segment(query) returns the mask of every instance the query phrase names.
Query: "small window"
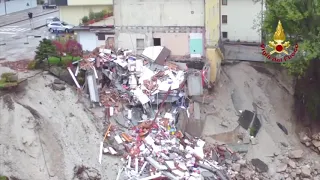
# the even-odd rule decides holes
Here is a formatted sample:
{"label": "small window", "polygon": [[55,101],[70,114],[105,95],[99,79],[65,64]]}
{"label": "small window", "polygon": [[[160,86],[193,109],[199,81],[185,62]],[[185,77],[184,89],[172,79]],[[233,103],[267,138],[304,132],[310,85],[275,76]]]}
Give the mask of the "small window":
{"label": "small window", "polygon": [[227,24],[227,15],[222,15],[222,22],[223,24]]}
{"label": "small window", "polygon": [[222,5],[227,5],[227,0],[222,0]]}
{"label": "small window", "polygon": [[154,38],[153,40],[154,46],[161,46],[161,38]]}
{"label": "small window", "polygon": [[98,40],[105,40],[105,34],[99,33],[97,34]]}
{"label": "small window", "polygon": [[228,32],[222,32],[222,37],[224,38],[228,38]]}
{"label": "small window", "polygon": [[144,39],[136,39],[136,44],[137,50],[143,50],[144,48]]}

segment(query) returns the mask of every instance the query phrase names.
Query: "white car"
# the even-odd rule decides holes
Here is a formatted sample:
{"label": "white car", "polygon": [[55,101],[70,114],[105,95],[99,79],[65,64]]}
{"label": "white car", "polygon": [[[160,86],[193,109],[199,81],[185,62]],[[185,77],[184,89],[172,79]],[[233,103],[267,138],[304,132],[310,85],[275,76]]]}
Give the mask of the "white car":
{"label": "white car", "polygon": [[61,22],[59,18],[55,17],[50,17],[46,19],[46,25],[49,26],[47,25],[53,22]]}
{"label": "white car", "polygon": [[64,22],[52,22],[48,24],[48,31],[52,33],[55,32],[64,32],[68,33],[74,31],[72,30],[74,26],[66,23]]}

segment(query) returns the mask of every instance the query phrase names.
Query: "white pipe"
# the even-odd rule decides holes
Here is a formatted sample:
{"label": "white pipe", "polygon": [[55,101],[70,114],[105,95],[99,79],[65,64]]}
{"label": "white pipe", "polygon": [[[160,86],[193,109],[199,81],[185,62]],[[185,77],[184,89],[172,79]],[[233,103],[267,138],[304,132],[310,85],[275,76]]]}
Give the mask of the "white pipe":
{"label": "white pipe", "polygon": [[116,180],[119,180],[120,178],[120,176],[123,170],[123,168],[120,168],[117,175]]}
{"label": "white pipe", "polygon": [[75,76],[77,76],[79,72],[79,66],[78,64],[75,74]]}
{"label": "white pipe", "polygon": [[145,168],[148,163],[149,162],[145,162],[142,167],[138,175],[139,177],[141,175]]}
{"label": "white pipe", "polygon": [[70,74],[76,85],[79,89],[81,88],[73,73],[70,67],[67,68]]}
{"label": "white pipe", "polygon": [[138,162],[138,157],[136,157],[135,160],[135,173],[138,174],[138,167],[139,169]]}
{"label": "white pipe", "polygon": [[93,65],[93,69],[96,79],[98,79],[98,75],[95,67]]}
{"label": "white pipe", "polygon": [[129,156],[127,167],[127,168],[131,168],[131,156]]}
{"label": "white pipe", "polygon": [[99,159],[99,161],[100,165],[101,164],[102,158],[103,142],[101,142],[100,145]]}

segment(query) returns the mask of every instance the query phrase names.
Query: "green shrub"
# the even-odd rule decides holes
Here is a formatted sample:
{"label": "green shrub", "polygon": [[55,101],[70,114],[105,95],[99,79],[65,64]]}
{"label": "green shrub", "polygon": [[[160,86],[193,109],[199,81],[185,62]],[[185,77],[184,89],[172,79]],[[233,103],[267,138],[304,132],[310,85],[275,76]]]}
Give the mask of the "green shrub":
{"label": "green shrub", "polygon": [[56,54],[56,49],[51,40],[46,39],[44,38],[39,44],[37,48],[36,53],[35,60],[39,63],[41,63],[51,55]]}
{"label": "green shrub", "polygon": [[104,14],[103,13],[102,11],[100,12],[95,13],[95,21],[99,21],[99,20],[103,19]]}
{"label": "green shrub", "polygon": [[95,18],[95,13],[91,11],[89,13],[89,20],[94,20]]}
{"label": "green shrub", "polygon": [[89,22],[89,17],[88,16],[84,16],[82,19],[82,23],[85,24]]}
{"label": "green shrub", "polygon": [[105,9],[101,11],[103,15],[104,17],[104,15],[108,15],[108,10]]}
{"label": "green shrub", "polygon": [[29,62],[27,68],[27,69],[32,70],[36,69],[36,62],[37,61],[33,60]]}
{"label": "green shrub", "polygon": [[0,176],[0,180],[9,180],[9,178],[5,176]]}

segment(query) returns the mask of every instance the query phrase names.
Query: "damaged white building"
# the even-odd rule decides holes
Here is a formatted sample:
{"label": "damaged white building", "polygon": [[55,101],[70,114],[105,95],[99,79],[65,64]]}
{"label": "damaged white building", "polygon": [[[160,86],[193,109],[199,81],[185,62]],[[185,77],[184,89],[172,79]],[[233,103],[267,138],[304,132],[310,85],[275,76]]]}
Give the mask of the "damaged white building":
{"label": "damaged white building", "polygon": [[116,36],[117,47],[132,49],[136,53],[141,53],[147,46],[164,46],[171,50],[171,57],[200,57],[205,55],[204,46],[205,25],[204,16],[205,7],[204,6],[204,0],[146,0],[142,1],[138,0],[118,0],[114,2],[114,9]]}

